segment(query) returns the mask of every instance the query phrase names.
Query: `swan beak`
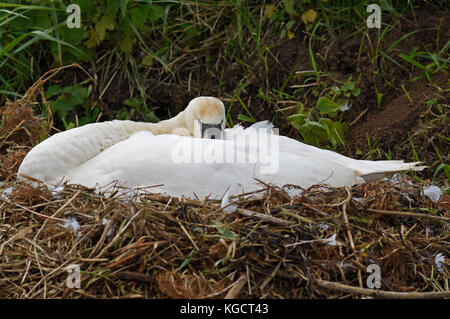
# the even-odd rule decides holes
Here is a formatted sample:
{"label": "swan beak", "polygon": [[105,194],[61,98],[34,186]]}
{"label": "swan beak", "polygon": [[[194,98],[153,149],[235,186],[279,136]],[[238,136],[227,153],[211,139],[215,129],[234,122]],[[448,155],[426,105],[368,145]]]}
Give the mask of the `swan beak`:
{"label": "swan beak", "polygon": [[203,123],[203,122],[199,120],[201,129],[202,137],[202,138],[217,139],[222,139],[222,122],[220,123]]}

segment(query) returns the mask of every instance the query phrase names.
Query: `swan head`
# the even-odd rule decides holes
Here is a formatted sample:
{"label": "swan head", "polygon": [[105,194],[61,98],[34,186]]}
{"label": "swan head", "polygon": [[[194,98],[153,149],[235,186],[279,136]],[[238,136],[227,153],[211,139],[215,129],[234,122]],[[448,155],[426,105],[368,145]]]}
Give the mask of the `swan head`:
{"label": "swan head", "polygon": [[191,136],[199,138],[222,139],[225,127],[225,108],[223,102],[214,97],[197,97],[190,101],[185,111],[186,113],[186,124]]}

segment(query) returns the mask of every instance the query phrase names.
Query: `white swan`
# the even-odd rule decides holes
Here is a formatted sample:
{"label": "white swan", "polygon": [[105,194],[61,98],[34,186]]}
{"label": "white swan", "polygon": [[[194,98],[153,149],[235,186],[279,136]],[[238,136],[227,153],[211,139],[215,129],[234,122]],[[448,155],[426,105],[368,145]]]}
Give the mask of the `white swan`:
{"label": "white swan", "polygon": [[199,97],[192,100],[185,109],[173,118],[156,123],[149,123],[117,120],[98,123],[93,123],[56,134],[40,143],[29,152],[19,167],[18,174],[27,177],[32,177],[43,182],[54,181],[64,176],[70,171],[89,161],[110,147],[120,142],[129,139],[135,132],[146,131],[151,132],[156,135],[165,134],[173,134],[200,137],[212,130],[211,137],[215,138],[214,132],[223,131],[225,126],[225,111],[223,103],[219,99],[212,97]]}
{"label": "white swan", "polygon": [[[281,186],[288,184],[298,185],[304,188],[320,183],[335,186],[350,186],[387,173],[409,170],[422,170],[424,166],[400,161],[368,161],[352,159],[331,151],[319,149],[284,136],[275,135],[267,124],[259,123],[247,129],[238,126],[225,130],[226,139],[219,139],[224,129],[224,106],[217,98],[201,97],[191,101],[185,110],[173,119],[155,124],[139,123],[128,121],[116,121],[92,124],[56,134],[35,147],[26,156],[17,174],[32,177],[47,183],[55,183],[62,180],[91,187],[107,185],[117,180],[118,184],[131,188],[160,185],[150,190],[175,196],[220,198],[231,184],[238,181],[246,193],[262,187],[257,180]],[[175,131],[182,134],[167,134]],[[211,138],[198,138],[202,136]]]}

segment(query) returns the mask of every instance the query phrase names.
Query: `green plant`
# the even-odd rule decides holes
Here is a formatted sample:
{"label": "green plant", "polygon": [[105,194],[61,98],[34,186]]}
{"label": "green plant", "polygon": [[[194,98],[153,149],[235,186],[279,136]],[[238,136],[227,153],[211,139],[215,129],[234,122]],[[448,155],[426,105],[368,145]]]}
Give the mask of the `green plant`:
{"label": "green plant", "polygon": [[[424,51],[418,51],[418,48],[414,48],[409,54],[400,53],[399,56],[401,58],[405,61],[409,63],[422,70],[423,74],[412,79],[412,81],[416,81],[424,77],[426,77],[429,82],[433,84],[431,76],[442,70],[446,70],[448,67],[449,58],[445,59],[439,57],[439,55],[430,53],[428,50]],[[418,59],[427,60],[431,60],[431,62],[425,65],[419,62]],[[447,49],[450,45],[450,40],[446,45]]]}
{"label": "green plant", "polygon": [[[301,103],[297,108],[297,113],[288,117],[288,119],[291,123],[300,133],[306,143],[317,146],[323,146],[327,143],[331,143],[332,148],[336,149],[338,145],[344,144],[344,136],[348,128],[347,124],[339,121],[334,121],[326,117],[318,118],[318,109],[312,108],[307,111]],[[330,112],[328,115],[333,116]],[[325,112],[324,115],[327,115]]]}
{"label": "green plant", "polygon": [[149,109],[145,102],[146,98],[131,98],[124,101],[124,104],[131,108],[123,108],[119,111],[118,115],[118,119],[123,120],[129,120],[135,118],[140,118],[144,121],[149,122],[157,122],[159,121],[158,117],[154,113],[154,112]]}
{"label": "green plant", "polygon": [[333,110],[339,110],[344,111],[348,110],[351,106],[351,100],[359,96],[362,90],[356,86],[355,82],[350,79],[346,80],[348,81],[343,82],[341,86],[336,85],[336,86],[331,87],[331,103],[327,102],[328,106],[332,106]]}
{"label": "green plant", "polygon": [[[89,102],[89,96],[92,90],[92,86],[85,87],[80,84],[80,85],[67,86],[63,88],[58,85],[51,85],[45,92],[45,96],[50,104],[50,109],[53,115],[57,115],[57,119],[61,120],[66,130],[74,127],[83,125],[97,120],[100,113],[99,107],[91,106]],[[44,116],[48,117],[47,110],[44,110]],[[80,117],[76,114],[84,114]]]}
{"label": "green plant", "polygon": [[342,121],[342,117],[338,119],[338,115],[350,109],[352,104],[351,100],[359,96],[361,91],[351,79],[349,79],[339,85],[333,86],[326,95],[319,98],[315,108],[311,108],[307,111],[302,104],[297,108],[297,113],[288,117],[292,125],[299,131],[306,143],[318,146],[324,146],[325,142],[331,144],[331,148],[335,149],[340,145],[345,145],[345,134],[348,130],[348,125]]}
{"label": "green plant", "polygon": [[[36,77],[42,75],[40,58],[48,54],[61,64],[63,63],[63,58],[73,57],[72,61],[87,58],[87,50],[79,45],[84,33],[80,28],[69,32],[65,25],[65,13],[62,9],[61,2],[41,1],[39,6],[34,4],[2,3],[0,5],[0,89],[3,94],[18,97],[18,91],[24,91],[30,83],[30,78],[36,80]],[[0,102],[4,101],[3,97]]]}

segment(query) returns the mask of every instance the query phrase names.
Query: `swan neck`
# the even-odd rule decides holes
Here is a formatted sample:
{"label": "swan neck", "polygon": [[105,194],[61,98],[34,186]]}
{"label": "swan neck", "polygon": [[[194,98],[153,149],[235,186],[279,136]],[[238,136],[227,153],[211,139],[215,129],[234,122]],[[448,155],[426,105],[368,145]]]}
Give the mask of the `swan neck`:
{"label": "swan neck", "polygon": [[147,129],[151,131],[152,133],[156,135],[165,134],[173,134],[177,132],[180,128],[187,128],[187,127],[185,119],[185,111],[181,112],[176,116],[172,118],[158,122],[159,123],[144,123],[147,125]]}

